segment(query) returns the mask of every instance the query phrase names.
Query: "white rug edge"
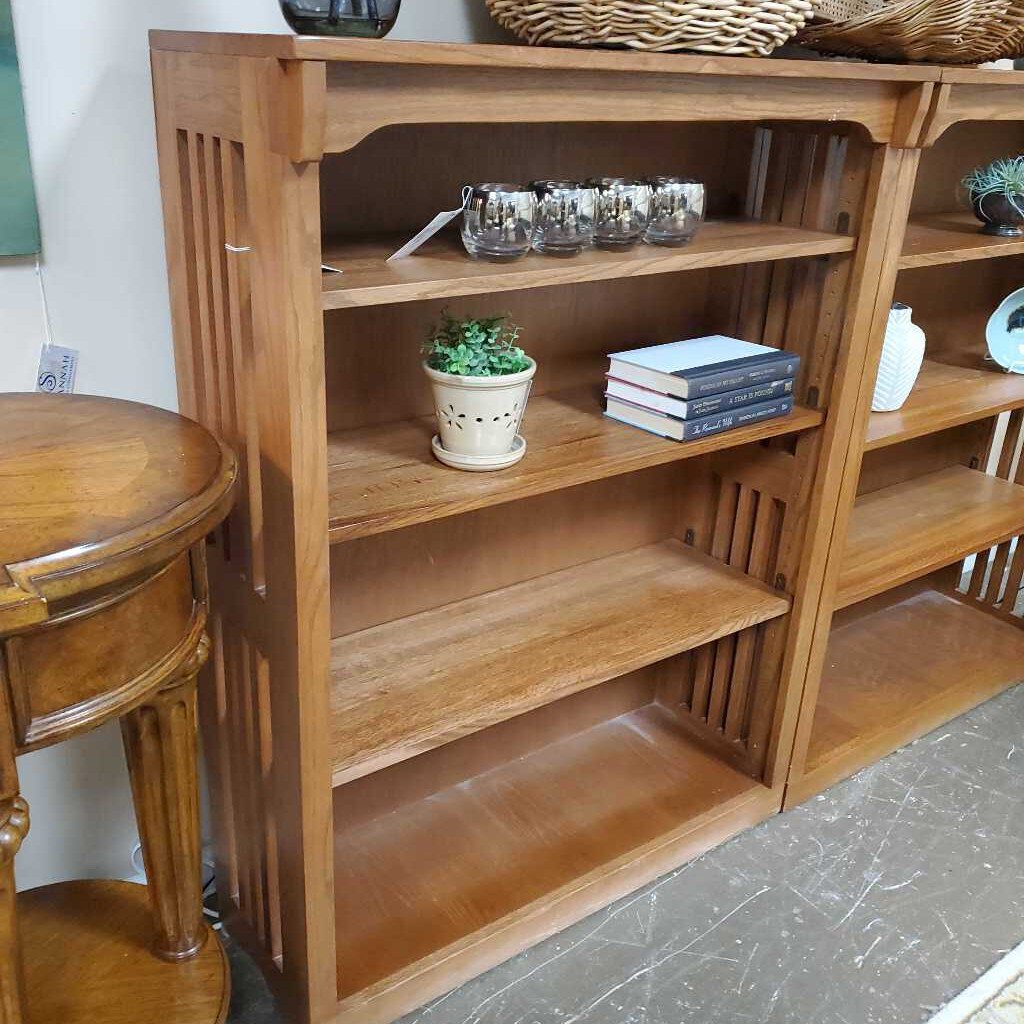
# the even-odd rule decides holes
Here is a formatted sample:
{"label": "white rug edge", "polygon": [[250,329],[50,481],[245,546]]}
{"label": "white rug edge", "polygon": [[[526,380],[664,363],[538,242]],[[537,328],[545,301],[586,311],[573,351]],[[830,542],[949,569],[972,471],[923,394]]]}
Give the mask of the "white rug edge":
{"label": "white rug edge", "polygon": [[944,1006],[938,1014],[931,1018],[928,1024],[964,1024],[971,1016],[979,1011],[1016,977],[1024,971],[1024,942],[1021,942],[972,984]]}

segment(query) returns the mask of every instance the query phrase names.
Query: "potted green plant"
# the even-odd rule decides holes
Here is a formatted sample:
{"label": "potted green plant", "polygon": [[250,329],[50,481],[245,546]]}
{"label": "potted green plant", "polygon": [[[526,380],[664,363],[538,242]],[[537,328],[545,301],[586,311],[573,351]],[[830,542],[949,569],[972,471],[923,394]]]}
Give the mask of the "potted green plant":
{"label": "potted green plant", "polygon": [[525,454],[526,442],[517,434],[537,366],[517,344],[522,329],[508,322],[508,316],[458,319],[443,311],[440,323],[432,329],[423,348],[423,367],[432,386],[439,430],[431,445],[438,460],[457,468],[476,471],[500,469],[518,462]]}
{"label": "potted green plant", "polygon": [[984,223],[983,233],[1007,237],[1024,236],[1024,155],[996,160],[987,165],[976,168],[962,179],[962,186],[968,193],[976,216]]}

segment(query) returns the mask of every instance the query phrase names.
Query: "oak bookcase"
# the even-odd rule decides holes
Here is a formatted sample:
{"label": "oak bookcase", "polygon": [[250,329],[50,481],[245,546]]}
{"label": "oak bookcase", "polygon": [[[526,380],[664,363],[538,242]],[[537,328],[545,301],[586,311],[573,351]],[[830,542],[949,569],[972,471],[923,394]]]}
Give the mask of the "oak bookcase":
{"label": "oak bookcase", "polygon": [[[868,382],[889,303],[923,136],[937,129],[956,92],[939,69],[292,37],[153,33],[152,46],[160,163],[181,407],[238,448],[244,476],[240,504],[209,550],[213,647],[203,718],[217,838],[218,886],[230,932],[258,959],[293,1020],[385,1023],[782,808],[796,738],[807,748],[835,595],[864,603],[885,599],[883,577],[917,588],[951,560],[1014,536],[1022,509],[1015,486],[970,463],[989,419],[1015,402],[1014,382],[992,375],[960,388],[956,407],[927,393],[979,368],[958,363],[955,337],[940,348],[909,410],[871,438],[907,458],[868,466],[851,536],[868,550],[841,583],[837,548],[857,491]],[[383,259],[472,181],[683,171],[709,183],[710,218],[691,246],[492,265],[469,261],[450,232],[404,262]],[[688,444],[665,441],[601,417],[600,395],[607,351],[717,331],[795,350],[804,358],[793,415]],[[444,468],[430,456],[431,403],[418,361],[423,332],[445,305],[457,312],[510,312],[539,368],[524,427],[530,451],[517,468],[480,476]],[[907,547],[870,508],[870,493],[892,488],[892,506],[919,506],[918,487],[951,512]],[[979,246],[966,227],[951,244],[943,227],[906,257],[929,262]],[[1019,635],[1000,611],[970,611],[993,633]],[[956,516],[955,554],[933,539]]]}
{"label": "oak bookcase", "polygon": [[853,444],[847,458],[835,534],[809,666],[786,803],[791,806],[1024,678],[1024,637],[1018,601],[1024,569],[1024,461],[1020,457],[1024,411],[1024,376],[1004,373],[986,357],[985,325],[999,301],[1024,282],[1023,242],[984,235],[958,195],[958,181],[969,169],[995,158],[1024,151],[1024,103],[1019,72],[943,69],[913,158],[914,172],[898,201],[900,230],[892,232],[885,261],[896,271],[883,277],[880,295],[909,304],[927,337],[926,360],[914,390],[901,411],[871,414],[870,403],[883,329],[874,330]]}

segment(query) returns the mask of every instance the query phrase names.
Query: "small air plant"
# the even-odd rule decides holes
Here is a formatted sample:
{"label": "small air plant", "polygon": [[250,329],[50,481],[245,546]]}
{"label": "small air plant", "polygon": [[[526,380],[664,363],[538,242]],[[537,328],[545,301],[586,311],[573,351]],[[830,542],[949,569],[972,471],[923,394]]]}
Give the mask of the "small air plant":
{"label": "small air plant", "polygon": [[987,165],[976,168],[962,179],[961,184],[969,195],[976,215],[985,224],[984,233],[1013,237],[1024,234],[1024,155],[996,160]]}

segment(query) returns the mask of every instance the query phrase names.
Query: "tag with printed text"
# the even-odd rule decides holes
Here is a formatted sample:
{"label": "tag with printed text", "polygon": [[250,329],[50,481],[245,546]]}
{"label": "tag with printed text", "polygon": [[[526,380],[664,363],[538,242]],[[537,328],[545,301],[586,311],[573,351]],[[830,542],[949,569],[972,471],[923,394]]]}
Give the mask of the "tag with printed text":
{"label": "tag with printed text", "polygon": [[57,345],[44,345],[41,352],[35,391],[58,394],[69,394],[74,392],[75,379],[79,354],[77,350]]}

